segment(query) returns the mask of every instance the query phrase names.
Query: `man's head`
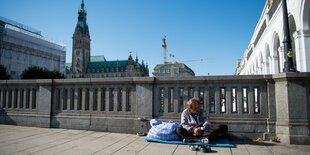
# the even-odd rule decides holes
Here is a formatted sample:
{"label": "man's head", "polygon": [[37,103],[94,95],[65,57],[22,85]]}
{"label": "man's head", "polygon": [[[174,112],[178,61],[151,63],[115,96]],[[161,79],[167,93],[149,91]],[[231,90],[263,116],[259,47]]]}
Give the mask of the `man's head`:
{"label": "man's head", "polygon": [[188,109],[189,109],[191,113],[197,114],[198,113],[200,109],[199,104],[199,100],[195,98],[191,98],[187,103]]}

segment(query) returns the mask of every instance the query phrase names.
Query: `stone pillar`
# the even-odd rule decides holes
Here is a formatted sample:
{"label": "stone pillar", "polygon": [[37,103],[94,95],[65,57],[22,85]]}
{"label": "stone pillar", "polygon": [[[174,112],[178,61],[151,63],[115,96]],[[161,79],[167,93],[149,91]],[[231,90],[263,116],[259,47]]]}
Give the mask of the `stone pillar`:
{"label": "stone pillar", "polygon": [[279,64],[279,57],[277,56],[272,56],[271,58],[272,62],[271,60],[272,64],[272,68],[271,66],[272,69],[271,74],[278,74],[279,72],[279,67],[280,69]]}
{"label": "stone pillar", "polygon": [[136,111],[137,125],[135,125],[136,127],[135,131],[142,133],[146,133],[149,127],[149,125],[148,121],[152,119],[154,115],[153,104],[153,97],[154,83],[155,79],[150,77],[151,78],[144,78],[134,77],[133,80],[136,85],[136,105],[135,103]]}
{"label": "stone pillar", "polygon": [[296,51],[293,52],[296,52],[296,64],[297,68],[296,69],[301,72],[310,72],[310,55],[305,53],[310,53],[310,30],[299,30],[301,31],[296,31],[293,35],[293,36],[295,39],[295,47]]}
{"label": "stone pillar", "polygon": [[309,105],[310,99],[309,95],[310,87],[310,73],[282,73],[280,74],[273,75],[273,79],[275,80],[275,90],[276,112],[276,134],[280,139],[281,143],[292,144],[310,144],[310,135],[309,137],[310,129],[309,125],[310,109]]}
{"label": "stone pillar", "polygon": [[279,65],[279,72],[277,73],[279,73],[283,72],[285,59],[284,54],[284,48],[285,47],[281,46],[278,48],[279,54],[279,62],[280,60]]}
{"label": "stone pillar", "polygon": [[41,117],[37,117],[37,127],[44,127],[49,128],[51,124],[51,117],[52,99],[52,80],[50,79],[42,80],[37,80],[37,84],[39,85],[38,96],[38,101],[37,103],[38,115]]}
{"label": "stone pillar", "polygon": [[275,130],[276,114],[275,89],[275,84],[274,80],[273,80],[270,75],[270,78],[265,77],[265,78],[267,82],[267,102],[266,100],[267,109],[266,107],[267,113],[267,122],[266,131],[263,135],[264,140],[269,140],[268,138],[271,136],[275,136]]}
{"label": "stone pillar", "polygon": [[136,115],[141,118],[146,119],[152,119],[153,117],[153,86],[154,78],[150,78],[146,79],[145,78],[141,78],[141,82],[142,82],[143,79],[143,83],[139,83],[139,78],[134,78],[134,82],[137,83],[136,86],[136,104],[137,108]]}

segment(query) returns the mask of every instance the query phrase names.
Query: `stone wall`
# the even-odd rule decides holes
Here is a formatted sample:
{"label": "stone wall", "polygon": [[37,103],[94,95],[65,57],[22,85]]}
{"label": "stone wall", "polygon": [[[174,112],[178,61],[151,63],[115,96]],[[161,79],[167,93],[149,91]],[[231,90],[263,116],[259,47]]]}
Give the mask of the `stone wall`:
{"label": "stone wall", "polygon": [[248,139],[255,139],[259,137],[267,139],[270,135],[279,137],[283,143],[310,144],[309,131],[310,109],[310,73],[284,73],[274,75],[238,76],[211,76],[174,78],[176,77],[156,78],[152,77],[98,78],[43,80],[16,80],[0,81],[0,123],[42,127],[79,129],[130,133],[145,132],[148,127],[147,123],[149,119],[156,118],[164,121],[171,120],[179,122],[181,113],[186,106],[186,101],[194,96],[200,100],[201,106],[209,115],[214,129],[220,124],[227,124],[231,135],[237,138]]}

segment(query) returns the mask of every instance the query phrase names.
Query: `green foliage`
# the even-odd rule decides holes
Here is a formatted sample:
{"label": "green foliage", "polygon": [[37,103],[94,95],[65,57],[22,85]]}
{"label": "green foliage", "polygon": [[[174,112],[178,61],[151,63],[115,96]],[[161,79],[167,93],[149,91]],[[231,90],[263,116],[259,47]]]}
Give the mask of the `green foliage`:
{"label": "green foliage", "polygon": [[280,142],[280,140],[276,135],[275,137],[271,136],[269,138],[270,141],[275,142]]}
{"label": "green foliage", "polygon": [[28,68],[23,71],[22,76],[21,74],[22,79],[58,79],[65,78],[63,74],[57,71],[50,71],[46,69],[41,68],[36,66],[32,66]]}
{"label": "green foliage", "polygon": [[7,72],[5,67],[2,65],[0,65],[0,80],[7,80],[11,77],[10,76]]}

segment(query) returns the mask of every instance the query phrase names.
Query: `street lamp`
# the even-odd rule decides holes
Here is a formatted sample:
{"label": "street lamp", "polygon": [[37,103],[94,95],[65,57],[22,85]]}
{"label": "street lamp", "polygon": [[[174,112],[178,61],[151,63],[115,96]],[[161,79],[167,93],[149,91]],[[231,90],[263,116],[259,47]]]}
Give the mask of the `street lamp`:
{"label": "street lamp", "polygon": [[293,54],[292,47],[289,30],[288,18],[287,7],[286,0],[282,0],[283,19],[283,22],[284,38],[283,42],[284,46],[284,54],[285,60],[284,65],[283,72],[296,72],[296,70],[293,63]]}

